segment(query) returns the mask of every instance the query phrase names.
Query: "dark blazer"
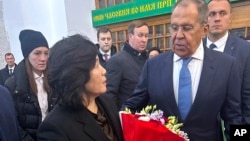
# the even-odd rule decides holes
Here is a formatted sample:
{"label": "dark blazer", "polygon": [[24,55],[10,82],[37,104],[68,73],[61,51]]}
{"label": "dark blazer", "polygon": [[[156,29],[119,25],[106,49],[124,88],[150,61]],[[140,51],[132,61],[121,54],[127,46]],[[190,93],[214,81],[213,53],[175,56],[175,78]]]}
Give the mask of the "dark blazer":
{"label": "dark blazer", "polygon": [[[99,47],[100,49],[99,44],[96,44],[98,51],[98,55],[100,64],[105,68],[106,62],[103,58],[103,56],[100,52],[99,49]],[[111,58],[117,51],[117,50],[115,46],[113,44],[110,49],[111,51]]]}
{"label": "dark blazer", "polygon": [[[7,65],[2,69],[0,71],[0,85],[4,85],[5,81],[10,77],[9,72],[8,65]],[[16,69],[16,65],[17,66],[15,63],[15,69],[14,67],[13,74]]]}
{"label": "dark blazer", "polygon": [[[226,53],[236,58],[236,60],[238,67],[241,80],[241,93],[242,107],[243,123],[248,124],[250,124],[250,43],[240,38],[229,35],[225,46],[224,53]],[[206,40],[204,40],[205,42],[206,44]]]}
{"label": "dark blazer", "polygon": [[221,116],[225,123],[226,131],[229,135],[229,124],[241,124],[242,116],[241,118],[240,101],[240,80],[236,66],[236,62],[234,58],[226,54],[208,49],[204,46],[204,60],[198,88],[196,96],[189,113],[184,122],[181,118],[175,98],[173,87],[173,52],[171,51],[161,54],[147,61],[144,66],[140,80],[131,98],[127,100],[123,107],[127,107],[133,110],[140,109],[148,104],[156,104],[159,109],[163,110],[165,116],[169,116],[173,115],[178,117],[179,121],[184,123],[182,130],[188,133],[188,135],[191,141],[221,141],[222,139],[219,115]]}
{"label": "dark blazer", "polygon": [[19,133],[18,129],[18,125],[15,112],[14,104],[10,93],[7,88],[6,88],[1,85],[0,86],[0,141],[20,141]]}
{"label": "dark blazer", "polygon": [[[85,108],[79,111],[74,111],[70,109],[60,106],[62,105],[57,105],[54,110],[50,113],[42,123],[39,128],[38,133],[38,141],[49,141],[47,140],[54,141],[109,141],[99,125],[97,123],[92,114]],[[123,139],[121,125],[119,119],[118,112],[118,108],[112,100],[108,95],[102,95],[96,99],[98,103],[102,106],[106,113],[106,117],[111,124],[114,132],[118,137],[118,141],[122,141]]]}

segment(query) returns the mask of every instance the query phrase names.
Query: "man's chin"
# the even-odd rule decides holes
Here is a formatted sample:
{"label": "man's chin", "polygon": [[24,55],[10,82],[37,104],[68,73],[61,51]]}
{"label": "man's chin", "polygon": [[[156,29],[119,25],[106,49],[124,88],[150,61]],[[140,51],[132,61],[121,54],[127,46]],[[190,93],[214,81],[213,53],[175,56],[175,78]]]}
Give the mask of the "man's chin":
{"label": "man's chin", "polygon": [[216,36],[220,36],[224,34],[226,32],[224,32],[220,30],[218,30],[214,31],[210,32],[209,31],[210,35]]}

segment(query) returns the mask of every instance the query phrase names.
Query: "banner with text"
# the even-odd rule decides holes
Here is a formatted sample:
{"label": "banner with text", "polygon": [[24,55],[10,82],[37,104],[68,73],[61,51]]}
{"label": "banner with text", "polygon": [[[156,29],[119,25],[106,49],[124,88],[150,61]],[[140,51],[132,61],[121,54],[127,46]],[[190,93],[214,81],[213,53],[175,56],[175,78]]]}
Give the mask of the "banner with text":
{"label": "banner with text", "polygon": [[[130,2],[129,2],[108,7],[95,10],[92,10],[92,22],[94,27],[115,23],[127,21],[137,19],[143,18],[160,15],[164,14],[168,14],[172,12],[172,9],[174,5],[178,0],[138,0]],[[235,1],[239,1],[237,0],[230,0],[231,2]],[[210,0],[205,0],[208,1]]]}

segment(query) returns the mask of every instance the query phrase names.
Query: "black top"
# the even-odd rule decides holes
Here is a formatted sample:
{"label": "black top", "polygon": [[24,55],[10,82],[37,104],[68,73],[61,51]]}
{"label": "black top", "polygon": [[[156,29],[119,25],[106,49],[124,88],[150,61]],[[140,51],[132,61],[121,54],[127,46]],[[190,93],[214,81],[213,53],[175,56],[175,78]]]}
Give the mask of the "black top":
{"label": "black top", "polygon": [[105,134],[110,141],[118,141],[117,138],[117,136],[115,135],[113,130],[112,127],[107,119],[105,112],[101,106],[97,103],[98,107],[98,109],[97,114],[93,113],[90,111],[97,123],[102,129]]}

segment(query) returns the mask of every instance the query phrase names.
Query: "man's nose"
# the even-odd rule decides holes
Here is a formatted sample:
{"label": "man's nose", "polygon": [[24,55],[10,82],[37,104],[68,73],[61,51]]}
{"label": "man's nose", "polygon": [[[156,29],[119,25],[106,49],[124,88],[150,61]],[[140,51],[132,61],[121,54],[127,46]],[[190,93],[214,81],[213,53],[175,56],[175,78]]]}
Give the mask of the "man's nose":
{"label": "man's nose", "polygon": [[184,33],[182,28],[179,28],[176,33],[176,38],[180,38],[184,37]]}

